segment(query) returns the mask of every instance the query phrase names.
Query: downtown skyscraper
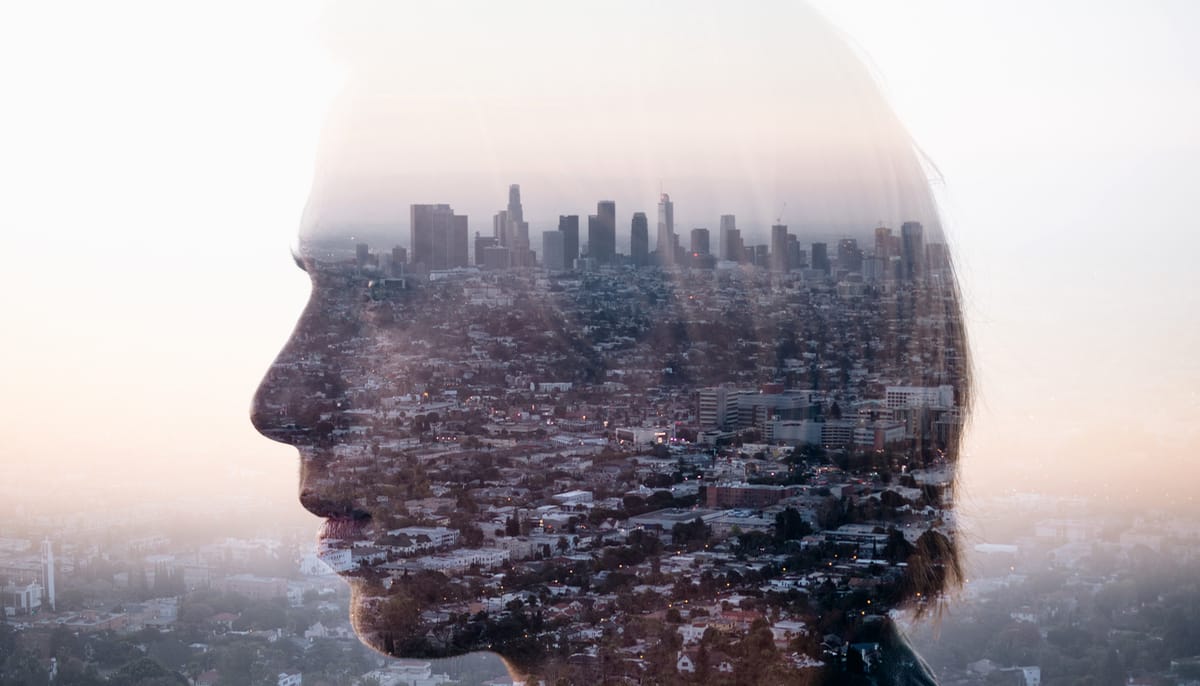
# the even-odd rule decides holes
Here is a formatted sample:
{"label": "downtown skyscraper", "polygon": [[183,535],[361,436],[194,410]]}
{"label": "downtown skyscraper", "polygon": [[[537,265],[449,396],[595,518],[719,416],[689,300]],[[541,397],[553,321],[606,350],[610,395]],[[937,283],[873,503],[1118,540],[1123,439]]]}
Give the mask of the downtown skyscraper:
{"label": "downtown skyscraper", "polygon": [[658,259],[661,264],[667,265],[675,263],[675,246],[679,244],[674,231],[674,206],[668,194],[662,192],[658,206],[658,218],[656,242],[656,247]]}
{"label": "downtown skyscraper", "polygon": [[616,262],[616,242],[615,201],[604,200],[597,203],[597,214],[588,216],[588,256],[599,264],[606,264]]}
{"label": "downtown skyscraper", "polygon": [[565,268],[571,269],[579,255],[579,228],[580,224],[578,215],[559,215],[558,229],[563,235],[563,249]]}
{"label": "downtown skyscraper", "polygon": [[646,266],[649,262],[648,218],[644,212],[635,212],[632,217],[630,235],[630,255],[632,263],[636,266]]}
{"label": "downtown skyscraper", "polygon": [[718,247],[720,259],[736,262],[742,261],[744,252],[743,241],[740,232],[736,227],[736,220],[735,215],[728,214],[720,216],[719,241]]}
{"label": "downtown skyscraper", "polygon": [[493,217],[493,232],[500,246],[509,249],[510,266],[532,266],[533,262],[529,236],[529,225],[524,219],[519,184],[510,184],[507,207]]}
{"label": "downtown skyscraper", "polygon": [[456,215],[448,204],[412,204],[410,208],[410,222],[412,241],[412,263],[426,270],[436,270],[457,267],[464,267],[468,265],[468,217],[464,215]]}

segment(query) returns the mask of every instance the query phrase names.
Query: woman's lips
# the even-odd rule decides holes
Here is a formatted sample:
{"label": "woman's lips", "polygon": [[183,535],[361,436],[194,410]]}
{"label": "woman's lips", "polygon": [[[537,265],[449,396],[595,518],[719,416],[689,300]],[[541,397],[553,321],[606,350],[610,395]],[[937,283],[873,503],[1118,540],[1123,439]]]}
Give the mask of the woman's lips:
{"label": "woman's lips", "polygon": [[366,540],[370,521],[370,517],[334,517],[326,519],[318,534],[318,542],[323,544],[332,543],[338,541],[349,543],[356,541]]}

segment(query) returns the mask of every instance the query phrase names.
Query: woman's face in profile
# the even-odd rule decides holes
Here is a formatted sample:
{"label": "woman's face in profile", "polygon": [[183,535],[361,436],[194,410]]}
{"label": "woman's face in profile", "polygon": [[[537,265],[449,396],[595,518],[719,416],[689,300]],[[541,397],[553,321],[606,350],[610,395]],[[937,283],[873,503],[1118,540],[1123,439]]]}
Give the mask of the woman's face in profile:
{"label": "woman's face in profile", "polygon": [[[951,272],[937,231],[923,228],[929,198],[900,202],[880,198],[924,185],[897,168],[855,155],[896,143],[873,129],[842,160],[795,129],[805,103],[785,99],[772,114],[752,113],[753,136],[732,108],[703,109],[677,132],[651,107],[629,107],[586,126],[561,116],[567,95],[513,108],[501,93],[463,124],[461,95],[419,88],[402,96],[351,98],[332,119],[337,152],[324,157],[295,259],[313,280],[310,302],[254,399],[253,421],[262,434],[299,449],[301,504],[325,521],[317,538],[321,558],[351,582],[355,628],[366,642],[389,655],[430,657],[491,649],[525,672],[552,663],[673,663],[682,625],[717,630],[731,655],[743,637],[754,637],[785,666],[784,654],[821,658],[828,633],[848,638],[902,601],[937,591],[953,561],[949,494],[965,389],[964,350]],[[852,216],[889,207],[898,229],[846,217],[836,228],[769,226],[761,205],[812,200],[806,188],[836,208],[864,198]],[[340,221],[346,207],[390,207],[391,222]],[[482,165],[524,174],[508,180],[462,168],[474,154]],[[681,180],[675,200],[649,190],[663,174]],[[801,150],[827,154],[825,176],[802,163]],[[874,168],[840,185],[828,177],[856,164]],[[381,177],[371,150],[397,165]],[[753,168],[735,173],[732,159]]]}

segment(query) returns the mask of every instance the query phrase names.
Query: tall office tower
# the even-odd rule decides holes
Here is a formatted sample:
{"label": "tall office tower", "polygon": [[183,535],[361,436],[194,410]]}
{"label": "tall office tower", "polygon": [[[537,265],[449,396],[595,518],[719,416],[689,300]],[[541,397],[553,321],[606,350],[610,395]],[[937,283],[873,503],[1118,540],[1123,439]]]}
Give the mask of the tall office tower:
{"label": "tall office tower", "polygon": [[523,207],[521,203],[520,187],[519,184],[510,184],[509,189],[507,211],[508,217],[512,222],[517,223],[524,221],[523,216]]}
{"label": "tall office tower", "polygon": [[788,235],[787,225],[777,224],[771,227],[770,258],[770,267],[772,271],[779,272],[786,272],[790,270],[791,266],[788,250]]}
{"label": "tall office tower", "polygon": [[741,253],[740,234],[736,228],[735,215],[721,215],[719,233],[718,255],[721,260],[739,261]]}
{"label": "tall office tower", "polygon": [[588,256],[599,264],[605,264],[615,262],[615,201],[600,201],[597,205],[597,215],[589,215],[588,228]]}
{"label": "tall office tower", "polygon": [[673,203],[670,199],[668,194],[662,192],[658,206],[658,217],[656,241],[656,247],[659,262],[663,264],[670,264],[674,262],[675,247],[677,239],[674,232],[674,212]]}
{"label": "tall office tower", "polygon": [[800,249],[800,245],[797,236],[789,233],[787,236],[786,250],[788,258],[789,269],[798,269],[805,266],[803,256],[806,254]]}
{"label": "tall office tower", "polygon": [[484,257],[485,250],[491,247],[495,247],[499,245],[498,237],[492,236],[483,236],[478,232],[476,232],[474,246],[475,266],[482,266],[485,264]]}
{"label": "tall office tower", "polygon": [[508,232],[510,240],[511,255],[515,266],[532,266],[531,245],[529,234],[529,224],[524,220],[519,184],[511,184],[509,188],[508,203],[506,210],[509,227]]}
{"label": "tall office tower", "polygon": [[632,263],[637,266],[644,266],[649,264],[648,217],[644,212],[635,212],[632,218],[630,240]]}
{"label": "tall office tower", "polygon": [[545,269],[553,271],[562,271],[567,268],[565,258],[565,244],[563,231],[544,231],[542,235],[542,262]]}
{"label": "tall office tower", "polygon": [[768,244],[761,244],[753,247],[753,258],[752,263],[756,266],[764,268],[769,268],[770,264],[770,249]]}
{"label": "tall office tower", "polygon": [[365,243],[358,243],[356,246],[356,265],[360,268],[366,266],[370,258],[369,246]]}
{"label": "tall office tower", "polygon": [[872,255],[863,257],[862,264],[862,274],[864,282],[872,284],[877,283],[885,278],[885,268],[887,261],[877,256]]}
{"label": "tall office tower", "polygon": [[392,250],[391,271],[391,276],[399,276],[405,273],[405,265],[407,261],[407,250],[400,246],[394,246]]}
{"label": "tall office tower", "polygon": [[695,257],[705,256],[710,253],[710,234],[708,228],[694,228],[691,232],[690,251]]}
{"label": "tall office tower", "polygon": [[811,265],[812,269],[821,270],[827,273],[831,273],[831,267],[827,253],[827,245],[822,242],[815,242],[811,244]]}
{"label": "tall office tower", "polygon": [[445,269],[460,266],[468,266],[468,218],[464,215],[456,215],[448,204],[412,204],[410,208],[410,223],[412,235],[412,260],[415,265],[422,265],[425,270]]}
{"label": "tall office tower", "polygon": [[746,256],[746,247],[741,235],[740,230],[735,229],[729,232],[730,245],[728,246],[730,255],[729,259],[736,262],[743,263],[751,261]]}
{"label": "tall office tower", "polygon": [[892,233],[892,229],[881,226],[874,229],[874,240],[875,238],[874,248],[875,256],[881,258],[886,262],[891,255]]}
{"label": "tall office tower", "polygon": [[511,241],[508,235],[508,212],[502,209],[493,216],[493,235],[496,239],[499,246],[508,246]]}
{"label": "tall office tower", "polygon": [[950,256],[946,244],[942,243],[926,243],[926,263],[929,270],[942,270],[950,268]]}
{"label": "tall office tower", "polygon": [[575,261],[579,256],[579,215],[560,215],[558,225],[558,230],[563,233],[565,269],[572,269]]}
{"label": "tall office tower", "polygon": [[862,252],[859,248],[856,239],[852,238],[839,239],[837,250],[837,256],[838,266],[843,269],[853,272],[861,272],[862,268]]}
{"label": "tall office tower", "polygon": [[509,248],[498,245],[488,246],[483,249],[483,261],[482,265],[485,270],[503,270],[508,269],[511,265],[510,252]]}
{"label": "tall office tower", "polygon": [[925,272],[925,249],[922,225],[918,222],[904,222],[901,228],[901,253],[903,278],[911,280],[923,277]]}
{"label": "tall office tower", "polygon": [[46,538],[41,545],[42,569],[42,585],[45,596],[45,601],[53,612],[56,608],[55,567],[53,548],[52,543]]}
{"label": "tall office tower", "polygon": [[738,400],[748,392],[725,387],[702,388],[698,395],[698,422],[701,428],[727,430],[735,429],[738,425]]}
{"label": "tall office tower", "polygon": [[447,238],[447,266],[452,268],[457,267],[467,267],[469,263],[469,228],[467,215],[452,215],[450,233]]}

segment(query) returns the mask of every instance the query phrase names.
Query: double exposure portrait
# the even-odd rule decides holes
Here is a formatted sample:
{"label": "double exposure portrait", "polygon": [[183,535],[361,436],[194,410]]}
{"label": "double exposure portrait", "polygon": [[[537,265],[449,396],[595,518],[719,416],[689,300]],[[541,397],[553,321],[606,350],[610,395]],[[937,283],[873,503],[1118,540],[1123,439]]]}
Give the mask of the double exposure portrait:
{"label": "double exposure portrait", "polygon": [[324,520],[316,544],[320,558],[351,584],[354,630],[371,648],[401,658],[435,658],[489,650],[529,683],[932,684],[928,670],[897,629],[896,617],[930,615],[961,579],[953,494],[960,447],[971,398],[969,353],[949,247],[930,194],[927,166],[857,57],[834,31],[803,5],[761,7],[697,2],[596,6],[585,22],[558,6],[497,3],[435,8],[415,22],[403,6],[331,8],[329,46],[348,74],[325,122],[308,203],[292,251],[311,281],[311,298],[253,400],[252,420],[259,433],[298,450],[300,504]]}

